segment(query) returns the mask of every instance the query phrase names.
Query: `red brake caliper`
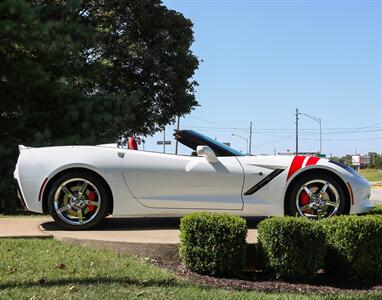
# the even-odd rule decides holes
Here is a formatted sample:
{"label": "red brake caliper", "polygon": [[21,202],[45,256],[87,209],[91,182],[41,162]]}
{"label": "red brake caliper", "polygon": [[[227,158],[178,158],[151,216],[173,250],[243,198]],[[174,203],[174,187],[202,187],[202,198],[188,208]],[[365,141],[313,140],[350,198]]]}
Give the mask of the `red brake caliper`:
{"label": "red brake caliper", "polygon": [[[91,191],[88,196],[88,200],[93,201],[95,200],[96,196],[96,194],[92,191]],[[88,210],[89,212],[93,212],[95,208],[95,206],[93,205],[88,205]]]}
{"label": "red brake caliper", "polygon": [[300,195],[300,201],[302,206],[308,205],[309,203],[309,199],[310,201],[309,195],[303,190]]}

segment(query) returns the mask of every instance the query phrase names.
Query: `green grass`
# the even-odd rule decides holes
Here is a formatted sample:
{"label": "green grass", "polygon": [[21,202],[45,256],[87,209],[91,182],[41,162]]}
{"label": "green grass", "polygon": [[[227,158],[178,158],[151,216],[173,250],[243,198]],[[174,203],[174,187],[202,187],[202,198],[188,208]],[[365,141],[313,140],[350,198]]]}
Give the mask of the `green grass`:
{"label": "green grass", "polygon": [[369,181],[382,181],[382,170],[378,169],[371,169],[367,168],[365,169],[361,169],[360,168],[359,173],[363,176]]}
{"label": "green grass", "polygon": [[[240,291],[232,291],[203,286],[184,280],[165,270],[159,268],[145,261],[125,255],[120,255],[115,252],[70,245],[54,240],[24,239],[0,239],[0,299],[63,299],[193,299],[281,299],[341,299],[356,299],[361,295],[353,293],[323,296],[294,294],[265,293]],[[382,293],[361,294],[368,299],[381,299]]]}

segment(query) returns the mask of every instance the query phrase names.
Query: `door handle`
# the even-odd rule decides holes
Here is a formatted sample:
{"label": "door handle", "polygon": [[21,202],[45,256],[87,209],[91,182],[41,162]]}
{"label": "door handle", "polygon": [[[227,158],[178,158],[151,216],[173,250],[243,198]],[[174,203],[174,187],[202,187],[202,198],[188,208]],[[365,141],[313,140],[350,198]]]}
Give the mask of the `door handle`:
{"label": "door handle", "polygon": [[258,172],[256,173],[252,173],[252,175],[264,176],[263,175],[263,173],[262,172]]}

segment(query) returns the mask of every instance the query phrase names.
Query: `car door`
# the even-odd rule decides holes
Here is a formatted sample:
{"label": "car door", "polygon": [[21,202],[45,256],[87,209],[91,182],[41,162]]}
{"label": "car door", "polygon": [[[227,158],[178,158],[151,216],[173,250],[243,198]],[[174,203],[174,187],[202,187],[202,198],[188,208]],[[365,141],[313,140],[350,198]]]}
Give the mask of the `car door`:
{"label": "car door", "polygon": [[142,204],[149,207],[158,208],[210,209],[235,210],[243,208],[242,196],[241,196],[244,178],[243,170],[236,157],[218,157],[216,162],[208,162],[205,157],[187,156],[137,151],[128,151],[123,159],[123,173],[127,186],[136,199]]}

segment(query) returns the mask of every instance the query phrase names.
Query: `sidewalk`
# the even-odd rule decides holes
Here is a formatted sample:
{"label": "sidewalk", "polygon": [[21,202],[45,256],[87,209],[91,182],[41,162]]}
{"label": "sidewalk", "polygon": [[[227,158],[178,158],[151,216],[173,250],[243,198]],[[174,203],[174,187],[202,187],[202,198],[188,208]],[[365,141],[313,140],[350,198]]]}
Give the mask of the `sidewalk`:
{"label": "sidewalk", "polygon": [[[71,231],[63,230],[56,225],[50,217],[5,217],[0,219],[0,239],[9,237],[24,238],[53,238],[71,243],[89,246],[104,249],[109,249],[142,257],[150,257],[164,262],[175,261],[179,259],[178,255],[179,233],[179,219],[155,218],[107,218],[103,224],[92,230],[80,231]],[[257,240],[257,229],[248,229],[247,243],[254,244]]]}
{"label": "sidewalk", "polygon": [[373,190],[374,188],[378,189],[381,189],[382,187],[382,181],[373,181],[371,182],[370,182],[372,186]]}
{"label": "sidewalk", "polygon": [[45,238],[50,238],[51,236],[43,232],[39,229],[39,225],[43,223],[50,222],[53,220],[49,217],[2,217],[0,220],[0,238],[14,237],[23,238],[23,237],[28,238],[34,237]]}
{"label": "sidewalk", "polygon": [[[158,244],[179,244],[179,239],[178,220],[174,219],[161,218],[107,218],[104,223],[94,229],[83,231],[72,231],[64,230],[57,226],[50,217],[4,217],[0,219],[0,237],[47,237],[52,236],[59,239],[70,238],[70,239],[97,240],[107,242],[116,242]],[[247,239],[248,243],[255,243],[257,239],[257,229],[249,229]]]}

